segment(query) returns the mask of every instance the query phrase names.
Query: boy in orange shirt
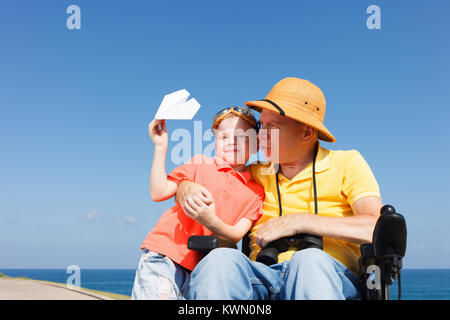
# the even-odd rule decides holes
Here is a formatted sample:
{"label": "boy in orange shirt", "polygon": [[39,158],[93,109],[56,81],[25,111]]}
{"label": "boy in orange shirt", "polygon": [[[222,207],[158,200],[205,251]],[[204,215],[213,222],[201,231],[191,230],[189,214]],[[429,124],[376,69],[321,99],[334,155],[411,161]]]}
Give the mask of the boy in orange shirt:
{"label": "boy in orange shirt", "polygon": [[[132,292],[132,299],[183,299],[189,282],[189,275],[201,258],[200,253],[187,249],[188,238],[192,235],[210,235],[215,234],[237,242],[248,232],[252,225],[262,214],[262,202],[264,198],[264,189],[252,180],[245,166],[251,154],[251,143],[256,141],[258,123],[252,112],[248,108],[230,107],[218,112],[214,118],[213,127],[215,138],[215,155],[212,159],[202,155],[197,155],[186,163],[176,168],[167,176],[165,172],[165,160],[168,143],[168,136],[164,120],[153,120],[149,126],[149,134],[155,146],[150,182],[151,196],[153,201],[164,201],[175,195],[178,183],[187,180],[200,184],[210,192],[202,199],[195,197],[185,207],[185,212],[178,203],[164,213],[152,231],[148,234],[141,247],[143,251],[137,270]],[[254,148],[256,153],[256,142]]]}

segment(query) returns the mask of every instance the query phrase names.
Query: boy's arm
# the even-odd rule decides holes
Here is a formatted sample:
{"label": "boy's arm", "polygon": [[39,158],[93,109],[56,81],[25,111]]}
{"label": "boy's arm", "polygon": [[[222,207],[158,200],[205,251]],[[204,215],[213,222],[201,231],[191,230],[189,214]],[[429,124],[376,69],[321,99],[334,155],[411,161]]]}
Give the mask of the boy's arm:
{"label": "boy's arm", "polygon": [[177,188],[177,183],[168,179],[166,174],[165,165],[166,149],[162,149],[162,147],[156,146],[155,147],[154,157],[151,171],[150,184],[150,193],[152,201],[163,201],[168,199],[175,195]]}
{"label": "boy's arm", "polygon": [[232,242],[238,243],[250,229],[252,225],[252,221],[248,219],[244,218],[240,219],[235,225],[230,225],[224,222],[214,214],[214,217],[208,220],[204,221],[200,219],[195,220],[203,225],[216,235],[221,236],[228,239],[234,241]]}
{"label": "boy's arm", "polygon": [[234,226],[227,224],[218,218],[219,221],[207,228],[212,231],[216,235],[224,237],[231,240],[236,243],[240,241],[250,229],[252,225],[252,223],[249,219],[243,218]]}
{"label": "boy's arm", "polygon": [[163,201],[168,199],[176,193],[177,185],[176,183],[167,179],[165,167],[165,161],[168,143],[168,135],[164,120],[160,120],[154,119],[149,125],[149,135],[155,145],[153,161],[151,170],[150,183],[150,194],[153,201]]}
{"label": "boy's arm", "polygon": [[187,215],[199,223],[203,225],[215,234],[224,237],[233,241],[236,243],[240,241],[245,234],[249,231],[252,225],[252,221],[246,218],[242,218],[234,225],[230,225],[222,221],[215,213],[215,206],[214,202],[208,205],[207,205],[202,201],[195,197],[193,201],[188,201],[188,204],[184,210]]}

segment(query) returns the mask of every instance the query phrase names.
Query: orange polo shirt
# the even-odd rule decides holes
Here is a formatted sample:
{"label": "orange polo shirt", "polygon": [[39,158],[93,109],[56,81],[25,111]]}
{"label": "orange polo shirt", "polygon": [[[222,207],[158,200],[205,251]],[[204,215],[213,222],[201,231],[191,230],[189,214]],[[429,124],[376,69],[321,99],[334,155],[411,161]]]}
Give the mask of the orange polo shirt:
{"label": "orange polo shirt", "polygon": [[[253,222],[260,218],[262,214],[262,205],[264,197],[264,189],[259,185],[251,180],[251,175],[248,171],[238,172],[218,157],[211,159],[202,155],[197,155],[186,163],[176,168],[168,175],[168,179],[178,182],[188,180],[199,184],[207,188],[211,193],[215,202],[216,215],[227,224],[234,225],[244,217]],[[202,257],[198,252],[187,249],[188,238],[192,235],[213,235],[211,231],[187,216],[178,203],[164,213],[154,228],[147,236],[141,247],[165,255],[183,267],[192,270]]]}

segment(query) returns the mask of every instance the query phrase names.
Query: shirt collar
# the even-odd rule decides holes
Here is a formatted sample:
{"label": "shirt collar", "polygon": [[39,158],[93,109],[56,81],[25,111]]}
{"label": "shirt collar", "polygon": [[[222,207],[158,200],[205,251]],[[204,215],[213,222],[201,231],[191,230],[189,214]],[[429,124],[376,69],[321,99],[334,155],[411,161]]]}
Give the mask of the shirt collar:
{"label": "shirt collar", "polygon": [[[315,172],[318,173],[326,170],[330,168],[329,150],[326,149],[320,146],[320,142],[318,152],[316,159]],[[310,164],[311,169],[312,171],[312,164]]]}
{"label": "shirt collar", "polygon": [[248,170],[247,167],[244,172],[239,172],[235,171],[232,167],[221,158],[217,156],[213,157],[214,162],[216,165],[217,170],[222,171],[229,171],[241,180],[243,183],[248,184],[248,183],[251,178],[251,174]]}

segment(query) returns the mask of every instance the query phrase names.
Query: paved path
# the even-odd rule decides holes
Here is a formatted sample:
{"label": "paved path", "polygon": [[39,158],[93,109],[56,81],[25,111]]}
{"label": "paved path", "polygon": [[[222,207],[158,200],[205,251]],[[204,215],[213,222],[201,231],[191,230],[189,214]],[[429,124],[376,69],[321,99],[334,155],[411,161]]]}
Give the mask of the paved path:
{"label": "paved path", "polygon": [[34,280],[4,278],[0,278],[0,300],[111,300],[110,298],[96,294],[79,290],[73,290],[68,288],[62,284],[50,284]]}

